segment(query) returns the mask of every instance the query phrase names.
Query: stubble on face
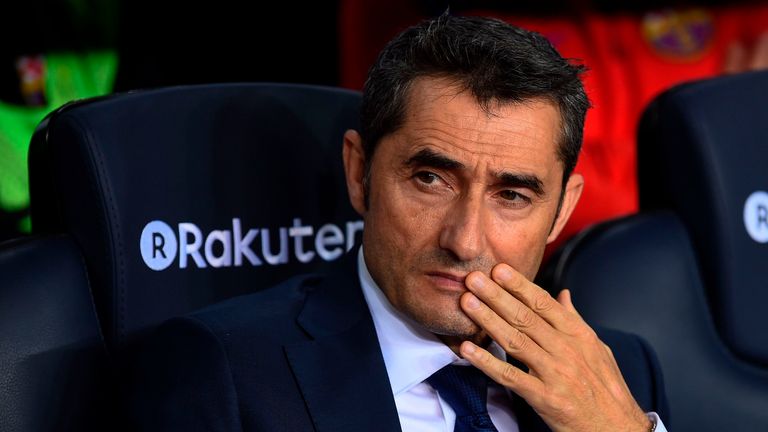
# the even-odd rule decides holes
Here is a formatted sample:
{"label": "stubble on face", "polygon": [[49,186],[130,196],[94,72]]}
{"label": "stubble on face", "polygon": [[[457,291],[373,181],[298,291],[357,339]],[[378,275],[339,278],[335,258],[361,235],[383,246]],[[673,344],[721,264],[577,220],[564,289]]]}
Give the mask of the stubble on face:
{"label": "stubble on face", "polygon": [[[439,336],[451,336],[466,339],[475,339],[479,338],[480,328],[460,309],[459,302],[462,292],[453,290],[446,290],[438,293],[453,303],[450,308],[446,308],[435,313],[435,305],[424,303],[418,296],[418,290],[402,290],[402,294],[412,298],[403,299],[409,306],[404,312],[412,319],[420,323],[429,331]],[[481,256],[471,261],[462,261],[445,249],[436,248],[416,256],[407,272],[414,275],[422,273],[427,269],[433,270],[437,269],[448,272],[466,275],[474,271],[479,271],[489,275],[492,268],[496,263],[489,257]]]}
{"label": "stubble on face", "polygon": [[[474,174],[465,173],[464,187],[483,188],[484,192],[473,194],[491,224],[477,234],[486,237],[488,245],[481,253],[461,259],[451,248],[441,244],[441,231],[457,220],[453,210],[467,203],[467,190],[444,200],[414,189],[412,173],[399,173],[403,160],[411,156],[420,142],[462,162],[467,167],[492,167],[536,175],[548,185],[557,183],[549,175],[556,157],[552,129],[559,126],[559,115],[553,106],[538,104],[513,108],[488,130],[479,118],[496,118],[487,116],[468,95],[445,81],[427,79],[414,84],[403,132],[385,137],[374,155],[371,167],[369,205],[366,212],[363,239],[368,270],[392,305],[399,311],[451,345],[448,341],[469,340],[479,343],[487,337],[459,306],[460,297],[467,291],[462,277],[476,270],[489,276],[493,266],[500,262],[506,262],[530,277],[538,267],[555,210],[554,203],[533,205],[535,216],[499,209],[493,200],[487,202],[494,180],[485,180],[489,168],[482,168]],[[446,278],[434,277],[434,273],[447,274],[457,283],[446,283]],[[434,136],[425,138],[424,132]]]}

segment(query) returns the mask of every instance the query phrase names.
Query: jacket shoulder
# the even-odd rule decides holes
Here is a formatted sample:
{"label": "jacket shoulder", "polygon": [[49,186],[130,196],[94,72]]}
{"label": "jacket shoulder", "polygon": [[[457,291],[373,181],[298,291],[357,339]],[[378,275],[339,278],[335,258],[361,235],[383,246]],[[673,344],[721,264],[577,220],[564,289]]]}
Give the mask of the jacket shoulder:
{"label": "jacket shoulder", "polygon": [[[240,330],[251,332],[258,332],[261,327],[272,332],[280,329],[289,328],[303,308],[307,295],[315,289],[319,282],[324,279],[324,275],[312,274],[306,274],[291,278],[279,284],[261,291],[231,298],[207,307],[181,318],[193,320],[206,327],[215,334],[220,337],[229,335]],[[166,325],[171,325],[177,318],[169,321]]]}
{"label": "jacket shoulder", "polygon": [[285,358],[283,344],[306,340],[306,336],[296,323],[296,317],[302,310],[306,296],[323,277],[305,275],[293,278],[266,290],[233,298],[187,315],[170,319],[161,325],[147,337],[135,356],[127,389],[130,402],[130,414],[134,429],[144,431],[219,431],[246,430],[255,422],[259,424],[261,410],[278,412],[279,407],[295,414],[289,418],[279,415],[268,416],[263,430],[306,430],[310,428],[309,417],[301,414],[305,408]]}

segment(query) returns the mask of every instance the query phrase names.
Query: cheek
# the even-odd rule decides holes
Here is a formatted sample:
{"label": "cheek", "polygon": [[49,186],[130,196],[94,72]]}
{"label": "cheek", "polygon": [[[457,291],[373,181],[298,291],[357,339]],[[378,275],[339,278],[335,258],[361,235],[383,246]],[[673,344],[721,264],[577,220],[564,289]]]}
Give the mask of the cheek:
{"label": "cheek", "polygon": [[433,239],[436,243],[437,234],[445,211],[443,206],[425,202],[414,195],[414,191],[405,184],[394,179],[386,179],[390,181],[380,187],[372,188],[369,210],[366,216],[366,231],[376,238],[376,242],[387,244],[392,248],[397,250],[399,254],[409,255],[408,251],[425,248]]}
{"label": "cheek", "polygon": [[416,266],[420,257],[437,247],[437,234],[440,224],[436,222],[437,217],[434,211],[405,195],[395,187],[379,187],[372,190],[369,209],[366,214],[363,241],[366,252],[366,262],[372,275],[393,305],[400,307],[409,302],[406,298],[414,292],[403,287],[414,287],[414,278],[419,270]]}
{"label": "cheek", "polygon": [[503,262],[509,264],[529,278],[534,277],[543,256],[547,238],[551,225],[551,217],[548,211],[533,211],[525,217],[512,219],[495,215],[487,237],[492,251],[497,262]]}
{"label": "cheek", "polygon": [[430,205],[414,198],[408,191],[396,190],[380,200],[381,206],[379,213],[382,217],[381,222],[390,225],[397,235],[405,237],[401,240],[407,244],[419,243],[439,228],[443,212],[441,206]]}

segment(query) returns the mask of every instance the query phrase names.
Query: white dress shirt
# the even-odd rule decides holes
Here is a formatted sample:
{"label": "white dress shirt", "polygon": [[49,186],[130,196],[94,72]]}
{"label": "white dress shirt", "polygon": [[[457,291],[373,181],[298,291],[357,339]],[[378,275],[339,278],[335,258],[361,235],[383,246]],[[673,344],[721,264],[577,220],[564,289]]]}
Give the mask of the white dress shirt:
{"label": "white dress shirt", "polygon": [[[359,276],[364,296],[371,314],[379,341],[400,421],[402,431],[437,432],[453,432],[456,416],[453,410],[425,380],[447,364],[470,364],[465,360],[460,358],[433,334],[394,308],[372,278],[366,267],[362,247],[358,254]],[[505,388],[495,383],[488,388],[488,410],[492,421],[500,432],[519,432],[517,420],[511,409],[511,398],[518,397]],[[499,345],[492,341],[488,349],[496,358],[505,359],[506,355]],[[649,417],[657,423],[656,432],[667,432],[656,413],[649,413]]]}
{"label": "white dress shirt", "polygon": [[[359,274],[364,296],[372,316],[394,397],[401,426],[404,431],[427,431],[453,432],[456,414],[452,409],[425,380],[435,372],[449,364],[470,364],[465,360],[460,358],[433,334],[395,309],[381,291],[371,277],[365,264],[361,247],[358,257]],[[510,392],[498,385],[490,385],[488,392],[488,411],[493,422],[499,431],[518,432],[517,421],[510,407]],[[504,359],[505,355],[500,346],[494,343],[488,349],[496,357]]]}

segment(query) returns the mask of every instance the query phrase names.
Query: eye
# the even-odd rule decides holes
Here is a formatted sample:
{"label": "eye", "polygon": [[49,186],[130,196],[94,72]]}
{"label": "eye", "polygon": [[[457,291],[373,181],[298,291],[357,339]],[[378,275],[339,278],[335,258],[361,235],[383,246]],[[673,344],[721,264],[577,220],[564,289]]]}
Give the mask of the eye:
{"label": "eye", "polygon": [[520,193],[513,190],[503,190],[498,193],[498,195],[501,199],[505,205],[515,208],[521,208],[526,206],[531,203],[531,199],[528,197]]}
{"label": "eye", "polygon": [[446,192],[452,189],[451,185],[442,177],[440,175],[430,171],[417,171],[412,176],[412,180],[415,187],[422,192],[429,194],[438,194]]}
{"label": "eye", "polygon": [[434,183],[440,180],[440,177],[436,174],[431,172],[425,171],[420,171],[413,176],[420,182],[429,185]]}

